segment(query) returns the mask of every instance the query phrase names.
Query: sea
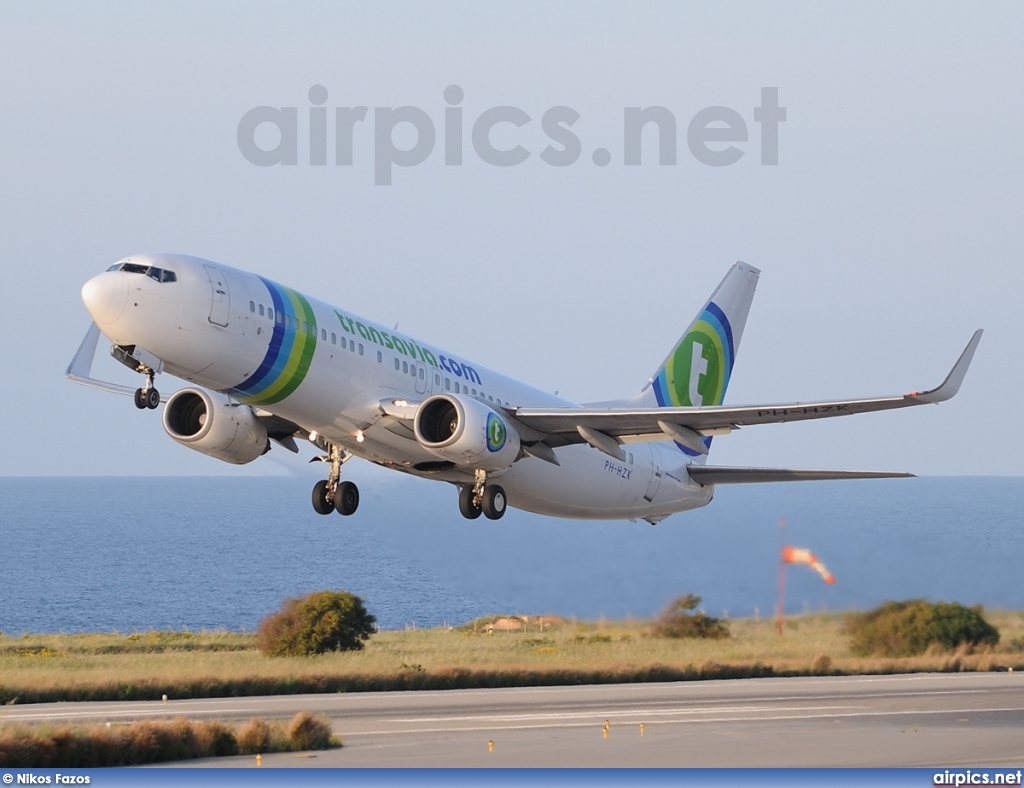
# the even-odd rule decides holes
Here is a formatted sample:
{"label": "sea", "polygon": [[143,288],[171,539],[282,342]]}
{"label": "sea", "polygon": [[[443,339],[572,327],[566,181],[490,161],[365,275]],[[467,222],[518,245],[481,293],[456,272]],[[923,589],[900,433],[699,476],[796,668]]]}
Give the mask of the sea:
{"label": "sea", "polygon": [[510,509],[501,521],[465,520],[458,513],[455,487],[388,473],[362,488],[360,509],[351,517],[316,515],[309,504],[313,477],[144,477],[0,478],[0,631],[6,634],[146,631],[152,629],[251,631],[286,599],[321,589],[346,590],[361,596],[383,630],[458,625],[489,614],[547,614],[591,620],[652,617],[676,596],[695,592],[709,614],[730,617],[773,617],[779,600],[781,546],[809,548],[836,577],[831,586],[807,566],[785,566],[785,613],[868,609],[888,599],[921,598],[1024,610],[1024,477],[930,477],[911,479],[721,486],[707,508],[674,516],[656,526],[641,522],[586,522],[549,518]]}

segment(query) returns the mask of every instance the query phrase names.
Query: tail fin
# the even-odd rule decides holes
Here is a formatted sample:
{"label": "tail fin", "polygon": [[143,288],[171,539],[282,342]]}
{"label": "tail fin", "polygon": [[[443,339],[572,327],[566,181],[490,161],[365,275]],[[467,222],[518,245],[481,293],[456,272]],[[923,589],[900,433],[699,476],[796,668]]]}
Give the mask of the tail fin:
{"label": "tail fin", "polygon": [[[649,399],[652,393],[658,407],[679,407],[719,405],[723,403],[748,314],[754,295],[760,271],[745,263],[736,261],[690,326],[642,391],[642,397]],[[681,451],[702,461],[706,457],[677,443]],[[712,439],[705,436],[704,443],[709,447]]]}

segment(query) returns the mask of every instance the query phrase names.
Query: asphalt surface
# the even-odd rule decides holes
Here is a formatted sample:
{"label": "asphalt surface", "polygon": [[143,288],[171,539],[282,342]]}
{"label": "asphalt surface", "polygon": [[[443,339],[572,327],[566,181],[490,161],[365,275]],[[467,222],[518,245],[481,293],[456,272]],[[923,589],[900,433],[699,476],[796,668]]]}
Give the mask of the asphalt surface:
{"label": "asphalt surface", "polygon": [[[833,677],[421,692],[363,693],[152,702],[38,704],[0,707],[0,721],[49,722],[58,720],[121,723],[134,719],[184,716],[194,719],[246,720],[252,717],[287,718],[302,710],[327,715],[346,746],[338,751],[264,756],[262,767],[470,767],[495,766],[572,767],[976,767],[1024,767],[1024,673],[976,673],[862,677]],[[253,757],[186,762],[180,766],[256,766]]]}

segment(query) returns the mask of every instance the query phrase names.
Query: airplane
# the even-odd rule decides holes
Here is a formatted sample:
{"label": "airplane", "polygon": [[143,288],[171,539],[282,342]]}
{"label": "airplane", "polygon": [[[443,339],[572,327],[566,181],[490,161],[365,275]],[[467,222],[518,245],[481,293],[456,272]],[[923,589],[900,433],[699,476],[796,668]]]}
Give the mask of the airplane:
{"label": "airplane", "polygon": [[[508,506],[562,518],[643,520],[654,525],[672,514],[708,505],[720,484],[832,479],[908,477],[910,473],[715,466],[707,462],[713,438],[747,426],[835,417],[946,401],[957,394],[983,333],[977,329],[941,386],[891,397],[736,406],[723,405],[760,271],[747,263],[736,261],[650,379],[635,393],[621,400],[579,405],[253,273],[195,257],[176,254],[147,254],[125,257],[85,283],[81,295],[93,322],[65,374],[72,381],[131,396],[139,409],[156,409],[163,402],[162,426],[172,439],[191,449],[229,463],[249,464],[275,445],[298,453],[297,439],[310,441],[322,452],[328,475],[314,486],[311,503],[317,513],[351,515],[360,504],[357,485],[341,479],[342,466],[355,456],[409,474],[454,484],[463,517],[500,519]],[[111,342],[111,356],[145,377],[137,390],[90,377],[100,333]],[[163,398],[154,383],[162,372],[193,384]]]}

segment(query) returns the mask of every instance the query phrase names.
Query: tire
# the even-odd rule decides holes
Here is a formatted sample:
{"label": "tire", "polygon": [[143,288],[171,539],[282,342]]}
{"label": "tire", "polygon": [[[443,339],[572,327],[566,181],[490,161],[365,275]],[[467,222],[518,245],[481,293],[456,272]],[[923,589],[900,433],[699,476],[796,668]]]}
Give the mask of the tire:
{"label": "tire", "polygon": [[473,486],[465,486],[460,489],[459,496],[459,508],[462,515],[467,519],[473,520],[479,517],[482,512],[481,508],[473,505]]}
{"label": "tire", "polygon": [[503,516],[507,507],[507,499],[504,489],[498,485],[490,485],[485,488],[481,505],[482,511],[487,518],[493,520],[498,520]]}
{"label": "tire", "polygon": [[148,409],[156,409],[160,403],[160,393],[154,388],[150,388],[145,394],[145,404]]}
{"label": "tire", "polygon": [[147,397],[143,389],[141,387],[135,391],[134,398],[134,402],[136,407],[141,410],[146,409],[147,405],[145,397]]}
{"label": "tire", "polygon": [[327,500],[327,490],[328,486],[326,480],[322,480],[317,482],[312,491],[312,504],[314,509],[318,514],[325,515],[330,513],[333,509],[333,503]]}
{"label": "tire", "polygon": [[359,494],[358,487],[352,482],[345,481],[339,484],[334,496],[334,505],[339,514],[346,516],[353,514],[358,509],[359,499]]}

